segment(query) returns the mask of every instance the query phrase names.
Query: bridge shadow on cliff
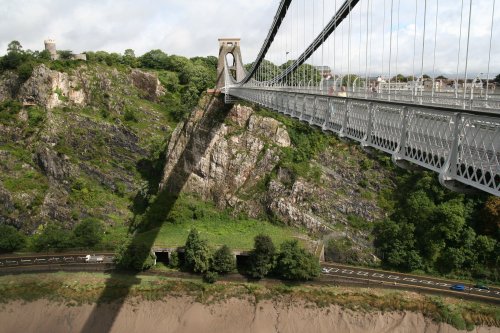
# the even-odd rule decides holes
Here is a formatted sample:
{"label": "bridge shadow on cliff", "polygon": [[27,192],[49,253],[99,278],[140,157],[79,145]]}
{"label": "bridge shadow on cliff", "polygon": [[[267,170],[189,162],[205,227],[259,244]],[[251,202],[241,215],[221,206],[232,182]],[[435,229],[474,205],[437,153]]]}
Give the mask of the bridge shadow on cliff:
{"label": "bridge shadow on cliff", "polygon": [[[136,207],[137,202],[133,203],[134,215],[143,213],[142,219],[130,230],[134,230],[134,235],[126,252],[131,252],[137,249],[139,244],[144,244],[149,250],[153,245],[161,226],[165,221],[189,177],[192,166],[196,166],[206,151],[215,134],[223,123],[231,107],[224,105],[220,98],[210,96],[203,107],[203,115],[201,119],[196,125],[190,138],[172,171],[169,178],[163,181],[163,186],[157,194],[155,199],[146,210],[140,206]],[[128,276],[124,279],[124,272],[114,271],[106,281],[105,287],[99,298],[95,307],[82,328],[81,333],[103,333],[111,331],[112,327],[133,287],[141,282],[138,272],[128,272]],[[141,251],[145,253],[138,254],[143,263],[147,258],[150,252]],[[188,120],[184,123],[183,133],[187,130]],[[149,185],[149,190],[156,191],[151,188],[153,181]],[[106,310],[101,306],[106,303]],[[142,236],[139,241],[139,231]],[[142,235],[148,235],[147,240]],[[156,180],[161,179],[156,176]],[[150,231],[144,234],[145,231]]]}

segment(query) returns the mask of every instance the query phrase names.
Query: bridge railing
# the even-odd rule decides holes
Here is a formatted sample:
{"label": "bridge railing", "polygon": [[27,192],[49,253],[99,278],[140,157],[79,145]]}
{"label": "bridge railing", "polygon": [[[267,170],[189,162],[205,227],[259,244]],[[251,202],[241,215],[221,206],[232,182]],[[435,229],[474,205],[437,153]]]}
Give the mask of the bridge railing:
{"label": "bridge railing", "polygon": [[337,134],[341,137],[347,137],[359,142],[364,146],[376,148],[392,155],[394,162],[407,161],[439,173],[440,183],[454,190],[457,182],[474,187],[500,197],[500,117],[483,112],[468,111],[464,112],[449,108],[348,97],[331,96],[314,93],[265,88],[233,87],[228,92],[233,96],[253,102]]}
{"label": "bridge railing", "polygon": [[350,89],[343,91],[338,89],[334,90],[330,90],[331,87],[309,86],[288,86],[284,85],[268,86],[259,86],[259,82],[254,82],[253,84],[242,86],[235,85],[227,88],[249,88],[266,89],[276,91],[282,91],[302,93],[309,93],[317,95],[324,95],[356,98],[360,99],[388,101],[408,103],[419,105],[434,105],[440,107],[451,107],[462,110],[483,111],[500,114],[500,94],[490,94],[490,95],[466,92],[460,91],[456,93],[452,91],[414,91],[410,90],[372,91],[361,87],[357,92]]}

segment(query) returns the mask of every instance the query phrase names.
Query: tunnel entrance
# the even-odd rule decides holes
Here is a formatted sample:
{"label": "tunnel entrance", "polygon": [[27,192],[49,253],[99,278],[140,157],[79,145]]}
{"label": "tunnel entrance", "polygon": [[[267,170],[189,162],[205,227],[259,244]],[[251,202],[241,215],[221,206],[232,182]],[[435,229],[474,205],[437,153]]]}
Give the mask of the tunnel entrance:
{"label": "tunnel entrance", "polygon": [[236,263],[237,271],[241,274],[245,274],[247,270],[249,262],[249,258],[248,254],[238,254],[240,255],[236,255]]}
{"label": "tunnel entrance", "polygon": [[166,265],[169,265],[169,253],[167,252],[155,252],[156,258],[157,258],[156,261],[159,262],[160,262]]}

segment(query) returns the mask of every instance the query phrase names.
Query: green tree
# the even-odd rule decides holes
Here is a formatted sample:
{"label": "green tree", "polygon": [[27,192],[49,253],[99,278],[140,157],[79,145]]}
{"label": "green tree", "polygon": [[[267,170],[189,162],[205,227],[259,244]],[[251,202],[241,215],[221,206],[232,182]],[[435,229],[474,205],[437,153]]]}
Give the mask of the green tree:
{"label": "green tree", "polygon": [[320,267],[318,258],[299,246],[298,240],[291,240],[289,241],[285,241],[280,247],[280,252],[278,256],[276,270],[280,277],[290,280],[309,280],[320,275]]}
{"label": "green tree", "polygon": [[74,244],[78,247],[93,247],[99,244],[102,240],[104,233],[104,227],[103,223],[99,220],[95,218],[86,218],[76,226],[73,231]]}
{"label": "green tree", "polygon": [[205,239],[201,239],[199,234],[196,229],[191,229],[186,241],[185,248],[185,268],[191,271],[199,273],[203,273],[209,271],[211,256],[211,252],[208,243]]}
{"label": "green tree", "polygon": [[130,49],[126,49],[122,58],[123,63],[126,65],[134,68],[139,66],[140,63],[138,59],[136,58],[134,50]]}
{"label": "green tree", "polygon": [[26,81],[29,77],[30,78],[33,72],[34,67],[34,63],[30,62],[23,62],[18,66],[17,71],[19,75],[19,77],[22,81]]}
{"label": "green tree", "polygon": [[135,58],[135,53],[133,49],[126,49],[124,52],[124,56],[126,57]]}
{"label": "green tree", "polygon": [[24,54],[17,52],[8,52],[1,60],[1,67],[4,69],[15,69],[19,67],[21,65],[25,58]]}
{"label": "green tree", "polygon": [[496,85],[500,85],[500,74],[499,74],[494,78],[494,82],[498,84]]}
{"label": "green tree", "polygon": [[22,46],[19,41],[15,40],[13,40],[8,44],[7,51],[8,53],[12,52],[17,53],[23,53]]}
{"label": "green tree", "polygon": [[199,96],[199,92],[196,86],[195,85],[190,83],[190,84],[186,85],[181,91],[181,99],[185,105],[189,108],[195,107],[198,102]]}
{"label": "green tree", "polygon": [[262,278],[271,272],[274,267],[275,263],[275,258],[276,250],[271,238],[267,235],[259,234],[254,239],[254,248],[251,252],[249,256],[249,266],[248,271],[249,275],[255,278]]}
{"label": "green tree", "polygon": [[398,74],[392,78],[391,81],[394,82],[407,82],[407,78],[403,75],[402,74]]}
{"label": "green tree", "polygon": [[497,241],[489,236],[481,235],[476,238],[475,245],[476,250],[477,248],[479,262],[484,265],[488,265],[493,261],[494,256],[494,252],[497,245]]}
{"label": "green tree", "polygon": [[6,225],[0,225],[0,252],[13,252],[20,249],[24,246],[26,241],[25,236],[12,226]]}
{"label": "green tree", "polygon": [[452,199],[454,200],[447,201],[437,206],[431,219],[430,219],[433,226],[430,231],[431,237],[434,239],[441,239],[453,241],[457,241],[465,224],[465,207],[463,203],[460,199]]}
{"label": "green tree", "polygon": [[478,221],[478,228],[480,232],[489,236],[496,237],[500,236],[500,197],[490,196],[486,201],[483,208],[481,209],[480,214]]}
{"label": "green tree", "polygon": [[175,251],[170,254],[169,262],[169,266],[172,268],[178,268],[180,264],[179,259],[179,255],[177,251]]}
{"label": "green tree", "polygon": [[151,268],[154,264],[156,257],[151,251],[152,250],[143,243],[135,242],[131,241],[123,244],[122,246],[118,248],[116,255],[116,261],[119,267],[139,271],[143,271]]}
{"label": "green tree", "polygon": [[60,60],[71,60],[74,55],[72,51],[70,50],[59,50],[57,51]]}
{"label": "green tree", "polygon": [[466,259],[463,251],[459,248],[447,247],[441,254],[437,261],[437,267],[439,271],[443,273],[447,273],[461,269]]}
{"label": "green tree", "polygon": [[162,51],[158,49],[154,50],[152,50],[146,53],[139,58],[140,63],[142,67],[150,68],[155,69],[167,69],[168,57],[169,56]]}
{"label": "green tree", "polygon": [[64,229],[61,224],[55,223],[48,223],[45,227],[40,234],[35,236],[33,242],[33,246],[36,251],[61,250],[69,247],[70,234],[68,230]]}
{"label": "green tree", "polygon": [[232,271],[236,268],[235,258],[231,250],[227,245],[224,245],[218,249],[214,254],[212,264],[212,269],[217,272],[223,274],[228,273]]}
{"label": "green tree", "polygon": [[173,93],[179,91],[180,87],[180,83],[179,81],[178,74],[174,72],[168,71],[160,71],[158,75],[158,79],[167,90],[168,92]]}
{"label": "green tree", "polygon": [[40,52],[39,52],[37,56],[38,59],[47,60],[51,60],[51,55],[49,51],[48,50],[44,50]]}

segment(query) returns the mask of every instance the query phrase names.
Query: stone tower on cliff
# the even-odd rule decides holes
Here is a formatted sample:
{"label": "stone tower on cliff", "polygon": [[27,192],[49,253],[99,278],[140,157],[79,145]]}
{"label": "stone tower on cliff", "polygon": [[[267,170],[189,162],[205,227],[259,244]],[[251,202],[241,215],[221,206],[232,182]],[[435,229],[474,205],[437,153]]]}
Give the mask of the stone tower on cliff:
{"label": "stone tower on cliff", "polygon": [[49,52],[52,60],[56,60],[58,59],[58,55],[57,53],[55,40],[51,39],[46,39],[45,41],[44,39],[45,50]]}

